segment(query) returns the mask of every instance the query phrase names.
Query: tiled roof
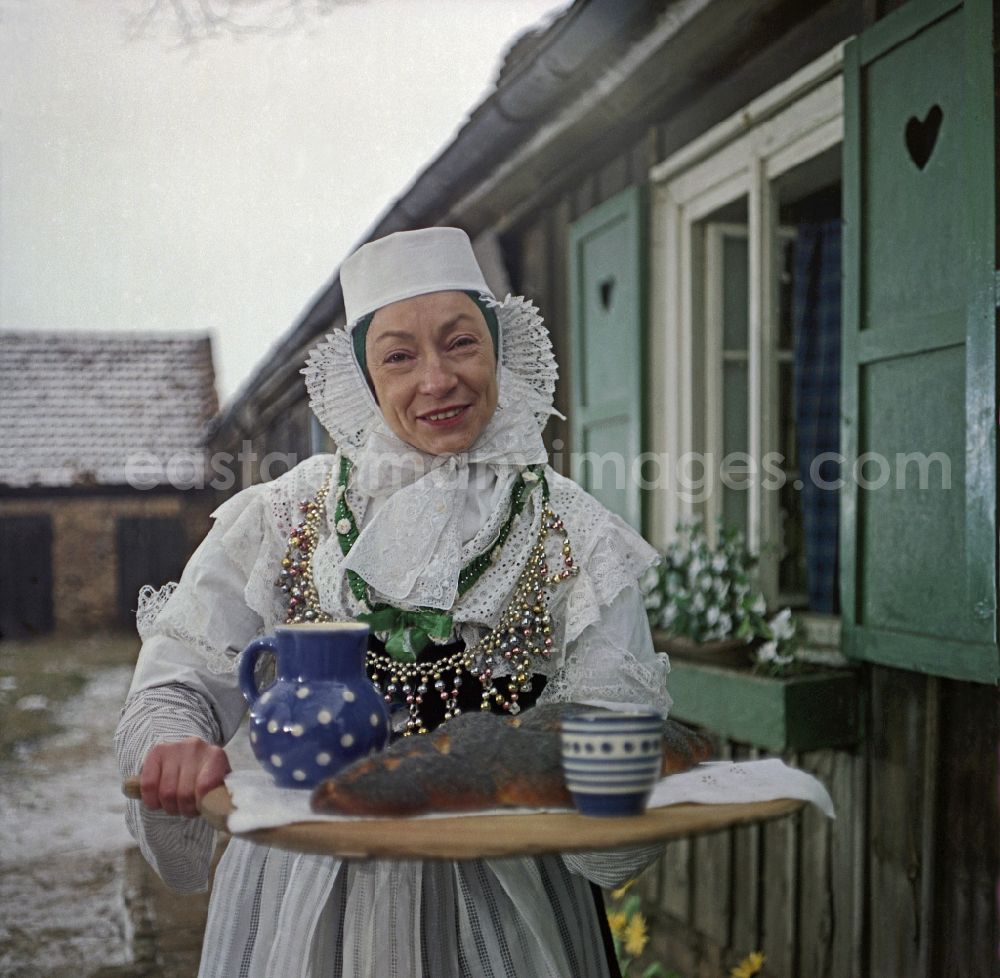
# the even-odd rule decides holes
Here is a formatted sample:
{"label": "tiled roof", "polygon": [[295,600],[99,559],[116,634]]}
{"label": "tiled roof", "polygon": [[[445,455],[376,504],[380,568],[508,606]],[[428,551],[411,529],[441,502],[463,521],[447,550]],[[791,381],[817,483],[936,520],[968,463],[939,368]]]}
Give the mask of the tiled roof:
{"label": "tiled roof", "polygon": [[207,337],[69,332],[5,332],[0,332],[0,485],[54,487],[78,485],[145,485],[196,481],[204,470],[203,438],[205,426],[218,410],[210,341]]}

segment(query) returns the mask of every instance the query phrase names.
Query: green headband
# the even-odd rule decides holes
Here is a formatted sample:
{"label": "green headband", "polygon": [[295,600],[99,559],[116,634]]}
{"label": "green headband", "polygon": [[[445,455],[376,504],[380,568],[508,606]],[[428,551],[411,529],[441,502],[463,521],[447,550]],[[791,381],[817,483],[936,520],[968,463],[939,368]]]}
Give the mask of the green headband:
{"label": "green headband", "polygon": [[[367,333],[374,315],[374,311],[359,319],[352,332],[352,340],[355,357],[370,388],[372,384],[368,370],[365,350]],[[471,298],[483,315],[493,344],[495,358],[499,359],[499,325],[495,309],[484,300],[479,293],[468,291],[463,292]]]}

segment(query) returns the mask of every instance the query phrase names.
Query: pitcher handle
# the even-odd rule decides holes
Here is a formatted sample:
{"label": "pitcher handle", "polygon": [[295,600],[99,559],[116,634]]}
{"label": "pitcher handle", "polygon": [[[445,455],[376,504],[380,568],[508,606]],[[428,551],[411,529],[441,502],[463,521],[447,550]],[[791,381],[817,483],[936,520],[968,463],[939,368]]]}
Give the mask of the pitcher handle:
{"label": "pitcher handle", "polygon": [[251,707],[261,694],[255,680],[255,671],[258,658],[265,650],[277,655],[276,639],[272,636],[262,636],[250,642],[241,655],[239,662],[238,680],[243,696]]}

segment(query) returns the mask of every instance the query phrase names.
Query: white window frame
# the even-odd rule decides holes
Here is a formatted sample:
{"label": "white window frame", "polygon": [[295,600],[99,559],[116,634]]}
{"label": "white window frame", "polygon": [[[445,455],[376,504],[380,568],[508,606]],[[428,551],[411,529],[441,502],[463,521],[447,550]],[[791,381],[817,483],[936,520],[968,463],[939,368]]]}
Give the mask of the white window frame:
{"label": "white window frame", "polygon": [[[652,450],[666,457],[671,478],[661,479],[650,495],[650,539],[662,547],[672,539],[677,521],[694,516],[698,502],[678,490],[677,474],[684,471],[683,461],[695,450],[694,411],[703,411],[702,379],[694,373],[696,277],[702,273],[695,244],[696,225],[725,205],[747,198],[749,255],[748,452],[758,462],[776,448],[767,433],[776,427],[777,386],[773,368],[775,289],[773,229],[779,224],[773,182],[785,173],[843,142],[843,44],[838,46],[662,162],[652,168],[651,341],[652,386],[649,434]],[[757,478],[749,487],[747,541],[750,550],[760,552],[763,543],[776,540],[779,531],[776,493],[765,494]],[[777,600],[777,558],[762,553],[760,583],[769,602]]]}
{"label": "white window frame", "polygon": [[[725,238],[740,238],[748,242],[749,234],[747,224],[719,221],[704,224],[704,278],[703,357],[704,399],[704,449],[710,458],[720,463],[723,458],[724,431],[726,420],[724,374],[726,361],[749,364],[749,349],[740,357],[723,350],[723,310],[722,306],[724,269],[723,252]],[[761,434],[761,443],[766,445],[777,444],[781,434],[779,424],[778,384],[776,375],[769,399],[770,409],[770,423]],[[780,366],[793,360],[795,351],[778,349],[776,336],[771,336],[771,347],[763,347],[768,363],[762,363],[762,372],[780,370]],[[719,487],[704,503],[704,514],[709,528],[712,532],[723,511],[723,490]],[[779,521],[780,506],[776,494],[770,493],[763,497],[763,504],[773,511],[767,515],[772,523]],[[776,239],[784,245],[795,238],[795,229],[779,225],[775,229]],[[799,599],[801,595],[779,595],[781,601]],[[717,468],[720,476],[726,473],[721,465]]]}

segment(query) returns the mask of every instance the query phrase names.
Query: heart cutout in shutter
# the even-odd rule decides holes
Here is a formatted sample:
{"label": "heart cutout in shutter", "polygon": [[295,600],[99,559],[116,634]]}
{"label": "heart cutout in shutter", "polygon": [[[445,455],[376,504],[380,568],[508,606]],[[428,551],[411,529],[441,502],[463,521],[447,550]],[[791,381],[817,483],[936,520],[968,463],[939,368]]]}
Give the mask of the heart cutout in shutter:
{"label": "heart cutout in shutter", "polygon": [[602,307],[606,312],[610,309],[615,282],[615,278],[612,276],[599,283],[599,289]]}
{"label": "heart cutout in shutter", "polygon": [[943,112],[938,104],[934,104],[922,121],[913,116],[908,120],[905,131],[905,143],[911,158],[921,171],[925,168],[935,148],[943,118]]}

